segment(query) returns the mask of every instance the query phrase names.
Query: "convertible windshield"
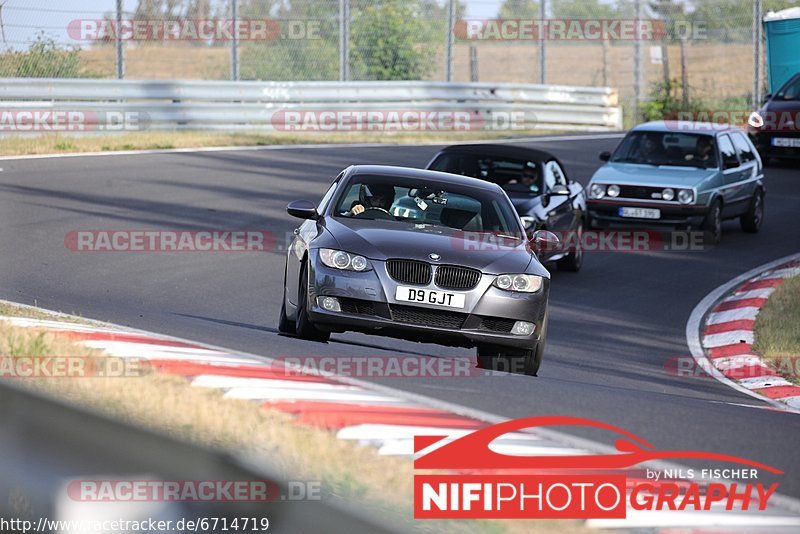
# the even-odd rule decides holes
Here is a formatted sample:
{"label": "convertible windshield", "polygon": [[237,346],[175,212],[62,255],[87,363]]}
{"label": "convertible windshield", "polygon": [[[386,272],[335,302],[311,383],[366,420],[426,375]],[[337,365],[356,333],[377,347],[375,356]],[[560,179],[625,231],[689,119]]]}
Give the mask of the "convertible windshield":
{"label": "convertible windshield", "polygon": [[621,163],[631,163],[661,166],[682,166],[706,168],[717,168],[716,145],[713,136],[705,134],[636,131],[629,134],[623,141],[614,153],[610,161]]}
{"label": "convertible windshield", "polygon": [[515,196],[538,196],[542,189],[542,180],[541,163],[534,161],[465,154],[448,153],[441,156],[429,167],[433,170],[483,179],[498,184],[509,194]]}
{"label": "convertible windshield", "polygon": [[521,233],[519,221],[513,208],[505,197],[495,192],[443,183],[419,181],[400,177],[378,176],[356,176],[340,199],[335,209],[334,216],[351,218],[393,221],[398,223],[432,225],[467,231],[498,233],[516,235]]}

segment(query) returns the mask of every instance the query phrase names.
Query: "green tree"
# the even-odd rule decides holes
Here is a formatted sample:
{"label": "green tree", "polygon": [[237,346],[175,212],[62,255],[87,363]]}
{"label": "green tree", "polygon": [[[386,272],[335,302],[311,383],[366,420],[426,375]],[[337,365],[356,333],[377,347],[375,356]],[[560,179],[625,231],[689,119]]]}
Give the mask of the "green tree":
{"label": "green tree", "polygon": [[504,0],[498,12],[498,18],[503,19],[538,19],[539,15],[539,2],[534,0]]}
{"label": "green tree", "polygon": [[423,78],[430,70],[433,50],[426,41],[424,31],[425,26],[420,3],[415,1],[391,0],[373,0],[357,8],[351,27],[351,58],[354,77],[371,80],[411,80]]}
{"label": "green tree", "polygon": [[86,71],[81,64],[80,50],[77,46],[61,48],[52,38],[48,37],[42,31],[26,51],[8,50],[0,56],[0,77],[65,78],[94,77],[94,75]]}

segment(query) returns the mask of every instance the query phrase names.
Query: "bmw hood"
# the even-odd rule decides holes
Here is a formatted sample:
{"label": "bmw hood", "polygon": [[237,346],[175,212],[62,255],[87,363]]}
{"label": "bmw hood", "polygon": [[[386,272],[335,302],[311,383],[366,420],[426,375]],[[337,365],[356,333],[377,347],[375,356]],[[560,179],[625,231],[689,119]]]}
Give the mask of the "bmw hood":
{"label": "bmw hood", "polygon": [[[476,268],[487,274],[495,274],[525,272],[533,260],[535,265],[535,273],[549,278],[548,272],[535,261],[523,239],[499,239],[489,234],[462,231],[439,226],[409,224],[378,220],[329,218],[325,222],[325,226],[340,246],[341,250],[362,255],[373,260],[384,261],[390,258],[404,258],[442,264],[456,264]],[[432,261],[431,254],[439,255],[439,261]]]}
{"label": "bmw hood", "polygon": [[682,187],[692,187],[713,176],[719,171],[716,169],[703,169],[691,167],[679,167],[655,166],[639,164],[621,163],[609,163],[597,170],[592,179],[592,183],[617,184],[625,184],[645,186]]}

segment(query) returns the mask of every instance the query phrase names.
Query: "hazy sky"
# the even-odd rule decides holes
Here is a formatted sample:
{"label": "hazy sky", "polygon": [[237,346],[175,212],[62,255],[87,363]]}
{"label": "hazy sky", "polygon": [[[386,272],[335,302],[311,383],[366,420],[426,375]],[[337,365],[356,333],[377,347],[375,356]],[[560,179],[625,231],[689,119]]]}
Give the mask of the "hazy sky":
{"label": "hazy sky", "polygon": [[[0,0],[0,18],[2,25],[5,47],[24,49],[41,30],[62,44],[83,44],[70,39],[66,31],[66,27],[70,21],[77,19],[100,19],[106,14],[115,10],[115,0]],[[467,6],[467,16],[479,18],[495,17],[503,0],[462,0]],[[123,10],[134,11],[138,0],[123,0]]]}

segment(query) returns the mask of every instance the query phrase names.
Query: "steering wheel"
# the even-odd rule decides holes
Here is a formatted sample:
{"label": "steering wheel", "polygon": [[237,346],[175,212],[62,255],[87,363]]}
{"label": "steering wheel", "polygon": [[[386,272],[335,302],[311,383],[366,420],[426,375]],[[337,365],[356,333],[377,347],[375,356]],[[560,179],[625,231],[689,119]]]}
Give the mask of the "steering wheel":
{"label": "steering wheel", "polygon": [[[387,210],[383,208],[379,207],[369,207],[355,217],[361,217],[370,212],[374,212],[370,214],[371,218],[375,218],[389,220],[395,220],[395,217]],[[374,217],[374,215],[379,215],[379,217]]]}

